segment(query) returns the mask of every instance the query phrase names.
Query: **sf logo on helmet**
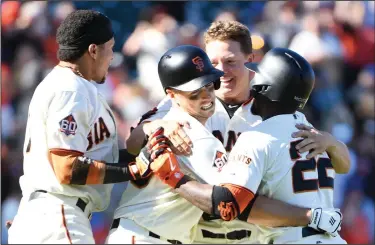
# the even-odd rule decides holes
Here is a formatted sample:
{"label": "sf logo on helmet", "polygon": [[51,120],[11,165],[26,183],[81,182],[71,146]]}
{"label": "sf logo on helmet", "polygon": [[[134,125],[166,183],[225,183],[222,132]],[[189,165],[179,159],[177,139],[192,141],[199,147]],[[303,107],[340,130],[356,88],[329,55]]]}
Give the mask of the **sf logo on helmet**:
{"label": "sf logo on helmet", "polygon": [[203,71],[204,65],[202,58],[198,56],[196,56],[196,57],[192,59],[193,64],[197,65],[196,66],[196,70],[197,69],[201,72]]}

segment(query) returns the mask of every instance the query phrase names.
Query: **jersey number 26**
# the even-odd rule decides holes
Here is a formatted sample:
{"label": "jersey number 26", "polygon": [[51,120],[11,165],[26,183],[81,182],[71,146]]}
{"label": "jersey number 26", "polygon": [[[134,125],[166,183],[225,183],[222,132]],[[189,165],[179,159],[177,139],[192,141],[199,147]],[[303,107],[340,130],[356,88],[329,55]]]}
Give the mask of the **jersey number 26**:
{"label": "jersey number 26", "polygon": [[[290,143],[290,149],[289,151],[291,159],[296,162],[295,163],[292,169],[292,182],[294,193],[301,193],[306,192],[317,191],[320,189],[334,189],[334,179],[327,175],[327,170],[333,168],[330,158],[318,158],[318,161],[313,158],[308,160],[306,159],[301,159],[301,155],[299,153],[296,149],[296,145],[303,140],[299,140]],[[304,172],[314,171],[318,170],[318,179],[304,179]]]}

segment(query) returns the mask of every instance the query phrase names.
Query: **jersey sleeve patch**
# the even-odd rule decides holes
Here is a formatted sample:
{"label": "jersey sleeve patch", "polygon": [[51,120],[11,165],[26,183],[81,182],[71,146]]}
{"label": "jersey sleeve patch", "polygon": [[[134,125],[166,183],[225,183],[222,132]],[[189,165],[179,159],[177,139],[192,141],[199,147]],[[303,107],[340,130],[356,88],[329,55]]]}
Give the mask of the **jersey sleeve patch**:
{"label": "jersey sleeve patch", "polygon": [[217,168],[217,171],[220,172],[221,172],[222,169],[226,164],[228,160],[228,159],[226,154],[219,151],[216,151],[215,157],[213,165],[214,168]]}
{"label": "jersey sleeve patch", "polygon": [[59,122],[60,128],[59,130],[67,136],[71,135],[75,135],[76,133],[77,128],[77,124],[75,119],[71,113],[70,115],[64,118]]}

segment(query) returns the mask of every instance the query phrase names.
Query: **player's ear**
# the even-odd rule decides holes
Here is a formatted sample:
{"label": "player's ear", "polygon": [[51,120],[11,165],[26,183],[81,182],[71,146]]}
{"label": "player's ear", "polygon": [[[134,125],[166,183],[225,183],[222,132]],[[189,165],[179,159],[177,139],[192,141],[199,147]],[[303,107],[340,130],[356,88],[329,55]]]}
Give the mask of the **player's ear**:
{"label": "player's ear", "polygon": [[175,95],[174,91],[168,88],[166,89],[167,95],[168,97],[173,98],[175,97]]}
{"label": "player's ear", "polygon": [[249,54],[247,58],[247,62],[253,62],[255,57],[254,53],[250,53],[252,54]]}
{"label": "player's ear", "polygon": [[97,59],[98,47],[96,44],[90,44],[88,48],[89,55],[95,60]]}

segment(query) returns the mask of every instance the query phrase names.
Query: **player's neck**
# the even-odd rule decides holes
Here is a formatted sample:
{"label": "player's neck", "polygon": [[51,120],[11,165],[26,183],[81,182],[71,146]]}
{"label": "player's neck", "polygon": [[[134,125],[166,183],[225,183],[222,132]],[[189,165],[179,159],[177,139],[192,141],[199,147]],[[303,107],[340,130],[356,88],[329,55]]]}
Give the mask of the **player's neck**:
{"label": "player's neck", "polygon": [[250,90],[243,90],[242,92],[234,97],[233,96],[227,97],[226,96],[221,94],[217,94],[216,96],[224,102],[224,103],[232,105],[240,104],[245,103],[248,99],[249,101],[250,95]]}
{"label": "player's neck", "polygon": [[202,125],[205,125],[208,119],[209,118],[202,118],[194,117],[195,119],[199,121]]}
{"label": "player's neck", "polygon": [[268,114],[261,115],[262,119],[262,121],[264,121],[272,117],[279,115],[280,114],[275,112],[273,113],[266,113]]}
{"label": "player's neck", "polygon": [[58,65],[58,66],[71,69],[76,75],[80,76],[85,79],[89,81],[93,80],[92,79],[92,76],[90,70],[86,64],[83,63],[85,62],[81,59],[74,63],[64,61],[60,61]]}
{"label": "player's neck", "polygon": [[271,111],[266,111],[262,113],[261,113],[260,117],[261,116],[263,121],[264,121],[272,117],[280,115],[290,114],[294,114],[295,112],[296,111],[286,110],[269,110]]}

